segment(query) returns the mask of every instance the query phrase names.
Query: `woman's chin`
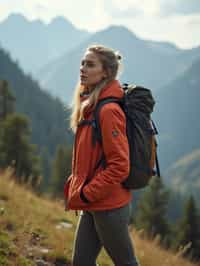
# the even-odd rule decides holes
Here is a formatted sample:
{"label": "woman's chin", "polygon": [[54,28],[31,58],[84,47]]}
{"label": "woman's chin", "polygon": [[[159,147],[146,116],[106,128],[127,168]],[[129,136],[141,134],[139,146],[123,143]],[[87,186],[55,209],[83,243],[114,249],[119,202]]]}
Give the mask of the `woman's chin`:
{"label": "woman's chin", "polygon": [[87,86],[87,82],[83,80],[80,80],[80,85],[82,85]]}

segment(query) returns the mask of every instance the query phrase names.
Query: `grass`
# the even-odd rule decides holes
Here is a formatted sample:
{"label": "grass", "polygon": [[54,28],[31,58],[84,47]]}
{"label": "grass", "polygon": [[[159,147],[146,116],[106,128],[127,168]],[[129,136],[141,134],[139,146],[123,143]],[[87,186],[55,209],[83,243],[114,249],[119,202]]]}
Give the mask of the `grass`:
{"label": "grass", "polygon": [[[62,201],[37,196],[25,187],[17,185],[10,177],[12,174],[8,168],[5,172],[0,174],[0,266],[36,266],[39,260],[47,261],[52,265],[56,265],[60,266],[65,265],[69,266],[72,252],[74,234],[77,221],[77,217],[74,212],[64,212],[64,204]],[[130,228],[131,234],[134,240],[135,251],[139,259],[142,266],[195,266],[190,262],[185,260],[181,257],[181,253],[177,254],[162,249],[157,240],[151,241],[143,238],[140,233]],[[103,249],[98,259],[99,266],[108,266],[113,265],[111,261]],[[67,222],[72,224],[72,228],[57,228],[57,224]]]}

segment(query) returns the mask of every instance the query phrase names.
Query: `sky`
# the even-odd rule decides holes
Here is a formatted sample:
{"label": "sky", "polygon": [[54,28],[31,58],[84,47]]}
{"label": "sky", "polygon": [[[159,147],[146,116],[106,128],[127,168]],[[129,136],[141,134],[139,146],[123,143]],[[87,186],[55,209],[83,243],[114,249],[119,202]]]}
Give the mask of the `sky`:
{"label": "sky", "polygon": [[200,46],[200,0],[55,0],[0,0],[0,21],[4,20],[10,13],[20,13],[31,20],[40,19],[47,23],[51,22],[51,19],[57,16],[63,16],[71,22],[78,28],[87,30],[93,32],[104,29],[110,25],[124,25],[136,34],[139,38],[161,41],[169,41],[181,48],[191,48],[196,46]]}

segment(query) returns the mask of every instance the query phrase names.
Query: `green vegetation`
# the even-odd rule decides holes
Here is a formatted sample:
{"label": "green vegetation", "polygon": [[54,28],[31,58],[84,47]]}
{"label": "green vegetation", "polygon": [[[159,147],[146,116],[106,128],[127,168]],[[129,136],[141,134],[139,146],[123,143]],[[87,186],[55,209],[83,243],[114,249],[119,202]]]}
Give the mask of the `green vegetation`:
{"label": "green vegetation", "polygon": [[[31,137],[30,122],[27,116],[15,112],[15,99],[12,94],[8,82],[4,80],[0,82],[0,98],[2,106],[0,116],[0,167],[5,168],[12,165],[15,170],[15,176],[20,183],[27,183],[36,188],[38,192],[43,192],[50,191],[55,196],[63,196],[63,187],[66,177],[69,176],[71,169],[71,157],[72,151],[70,147],[60,143],[57,147],[55,158],[53,164],[48,150],[45,146],[41,149],[39,157],[39,146],[31,144]],[[41,174],[43,175],[43,181]]]}
{"label": "green vegetation", "polygon": [[187,201],[185,205],[183,216],[181,220],[179,222],[177,228],[177,235],[176,246],[178,247],[182,246],[183,247],[188,244],[189,244],[188,249],[186,250],[184,255],[193,259],[195,259],[200,260],[200,252],[199,254],[200,248],[200,218],[196,205],[194,198],[191,196]]}
{"label": "green vegetation", "polygon": [[[34,143],[37,147],[38,151],[37,152],[41,159],[41,173],[43,177],[43,180],[39,189],[40,191],[44,192],[48,189],[51,173],[51,163],[55,156],[57,145],[63,145],[70,149],[73,138],[72,133],[68,130],[69,125],[67,120],[69,116],[69,109],[58,99],[51,96],[46,92],[41,90],[39,85],[32,77],[25,75],[16,62],[12,61],[8,53],[0,48],[0,82],[4,88],[9,90],[9,94],[5,94],[4,92],[0,93],[0,116],[4,116],[4,110],[9,111],[11,106],[17,106],[13,109],[19,114],[22,114],[28,117],[31,130],[30,139],[30,143]],[[3,98],[7,103],[7,107],[2,109],[5,106],[2,102]],[[16,99],[16,101],[9,99],[11,98]],[[3,95],[7,95],[6,97],[2,97]]]}
{"label": "green vegetation", "polygon": [[[196,206],[195,199],[191,196],[186,202],[183,211],[175,223],[170,221],[167,216],[167,210],[169,205],[170,193],[166,190],[164,185],[160,177],[154,177],[151,181],[149,187],[147,187],[139,199],[137,212],[134,219],[134,224],[138,230],[142,230],[146,237],[150,239],[158,238],[161,245],[165,247],[169,248],[173,250],[180,251],[182,255],[192,260],[199,260],[200,258],[199,252],[200,248],[200,213]],[[177,206],[174,200],[174,207]]]}
{"label": "green vegetation", "polygon": [[[0,214],[0,265],[5,266],[11,266],[15,265],[22,266],[34,266],[40,263],[48,263],[49,266],[58,265],[70,265],[74,236],[78,218],[74,212],[64,212],[64,202],[53,199],[38,197],[25,187],[14,182],[12,176],[12,172],[8,169],[0,174],[0,210],[2,207],[5,211]],[[170,266],[174,265],[179,266],[196,266],[188,260],[183,259],[179,253],[173,253],[162,248],[155,238],[150,240],[146,238],[138,231],[131,227],[130,231],[134,241],[135,251],[141,263],[141,266],[156,266],[161,265]],[[98,264],[101,266],[111,266],[112,262],[103,249],[98,258]],[[63,222],[72,225],[69,227],[62,227]]]}
{"label": "green vegetation", "polygon": [[165,242],[166,245],[168,241],[167,238],[169,235],[169,225],[167,221],[167,209],[169,197],[169,192],[165,188],[160,177],[153,177],[149,185],[146,189],[140,199],[138,206],[138,210],[136,216],[136,225],[138,229],[143,229],[147,233],[149,237],[153,238],[157,235],[160,235]]}
{"label": "green vegetation", "polygon": [[13,256],[13,258],[16,254],[16,251],[9,236],[6,232],[2,231],[0,227],[0,265],[5,266],[11,266],[10,261],[9,263],[8,257]]}
{"label": "green vegetation", "polygon": [[29,125],[29,121],[27,117],[19,113],[15,113],[14,106],[14,99],[8,85],[7,81],[2,81],[0,84],[0,88],[1,102],[3,107],[0,118],[0,167],[5,168],[12,165],[15,170],[14,174],[15,174],[17,181],[24,183],[29,183],[33,186],[37,186],[40,178],[40,158],[36,154],[36,145],[30,144],[30,137],[31,133]]}
{"label": "green vegetation", "polygon": [[15,168],[15,174],[18,180],[18,181],[27,183],[31,180],[27,180],[32,176],[31,182],[33,186],[37,185],[40,173],[39,164],[39,158],[36,154],[36,148],[34,144],[30,144],[29,140],[30,132],[28,123],[28,119],[25,116],[14,113],[7,116],[5,120],[1,124],[1,130],[2,132],[0,142],[0,166],[4,168],[10,166],[8,165],[13,165]]}
{"label": "green vegetation", "polygon": [[71,172],[71,162],[72,158],[71,157],[72,151],[64,146],[59,145],[57,148],[56,155],[52,165],[52,174],[51,179],[50,188],[54,195],[60,196],[61,197],[63,196],[63,192],[64,182]]}

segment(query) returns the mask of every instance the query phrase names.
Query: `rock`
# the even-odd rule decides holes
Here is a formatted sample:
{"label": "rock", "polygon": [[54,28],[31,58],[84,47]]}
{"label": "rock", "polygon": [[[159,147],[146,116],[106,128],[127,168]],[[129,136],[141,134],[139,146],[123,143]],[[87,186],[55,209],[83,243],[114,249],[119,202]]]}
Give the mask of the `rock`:
{"label": "rock", "polygon": [[5,208],[4,207],[0,207],[0,215],[3,215],[5,212]]}
{"label": "rock", "polygon": [[14,231],[15,229],[15,225],[13,223],[9,222],[6,224],[6,229],[9,231]]}
{"label": "rock", "polygon": [[51,264],[41,259],[36,259],[38,260],[35,260],[36,265],[39,266],[51,266]]}
{"label": "rock", "polygon": [[65,222],[60,222],[57,226],[56,224],[56,228],[59,229],[65,228],[68,229],[73,227],[73,224]]}
{"label": "rock", "polygon": [[44,254],[45,254],[49,253],[49,249],[45,248],[40,248],[40,252]]}

